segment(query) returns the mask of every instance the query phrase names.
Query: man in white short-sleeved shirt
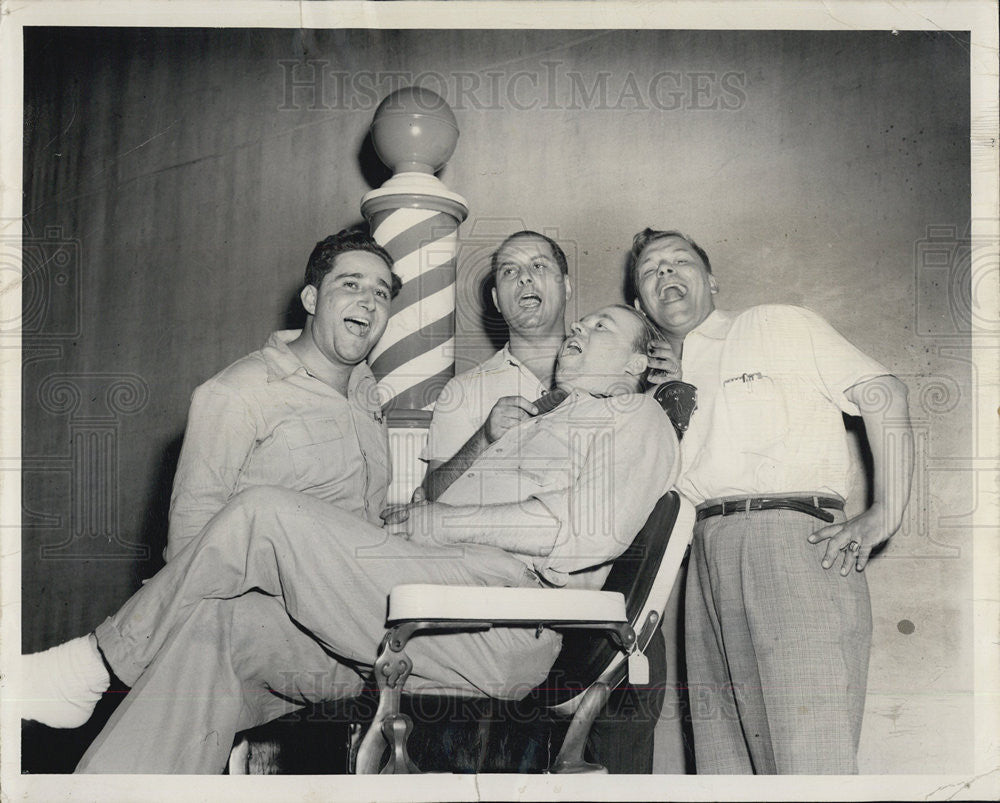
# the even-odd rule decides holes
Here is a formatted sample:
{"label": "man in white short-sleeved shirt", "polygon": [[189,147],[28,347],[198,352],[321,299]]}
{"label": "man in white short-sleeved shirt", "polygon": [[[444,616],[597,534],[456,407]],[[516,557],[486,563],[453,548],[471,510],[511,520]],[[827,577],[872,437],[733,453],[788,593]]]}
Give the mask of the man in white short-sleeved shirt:
{"label": "man in white short-sleeved shirt", "polygon": [[[912,472],[912,442],[905,385],[847,341],[814,312],[793,306],[765,305],[734,313],[714,309],[718,286],[706,253],[684,234],[646,229],[635,236],[630,269],[640,306],[666,335],[651,351],[651,369],[672,369],[680,358],[681,379],[697,387],[697,405],[682,443],[682,476],[678,486],[698,507],[686,598],[687,672],[692,705],[698,773],[854,773],[864,704],[871,633],[871,613],[864,569],[871,553],[900,527]],[[845,521],[844,504],[848,489],[849,453],[842,413],[863,418],[874,464],[873,503],[866,511]]]}
{"label": "man in white short-sleeved shirt", "polygon": [[565,307],[572,293],[565,253],[550,237],[531,231],[520,231],[506,237],[491,259],[492,299],[508,326],[509,339],[503,348],[483,363],[449,381],[438,398],[422,458],[429,464],[424,484],[429,499],[436,499],[473,460],[510,428],[538,412],[533,402],[551,390],[557,353],[565,337]]}

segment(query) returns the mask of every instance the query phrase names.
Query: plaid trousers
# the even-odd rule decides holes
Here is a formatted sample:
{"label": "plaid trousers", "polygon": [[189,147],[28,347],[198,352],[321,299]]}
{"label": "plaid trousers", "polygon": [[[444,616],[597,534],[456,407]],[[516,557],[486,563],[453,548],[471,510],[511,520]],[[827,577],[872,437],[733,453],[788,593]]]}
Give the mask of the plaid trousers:
{"label": "plaid trousers", "polygon": [[686,595],[686,652],[697,770],[698,774],[857,774],[856,756],[864,707],[872,627],[869,594],[864,573],[855,571],[843,578],[837,563],[827,571],[820,566],[826,543],[812,545],[805,539],[824,524],[814,517],[794,511],[775,510],[708,518],[696,524]]}

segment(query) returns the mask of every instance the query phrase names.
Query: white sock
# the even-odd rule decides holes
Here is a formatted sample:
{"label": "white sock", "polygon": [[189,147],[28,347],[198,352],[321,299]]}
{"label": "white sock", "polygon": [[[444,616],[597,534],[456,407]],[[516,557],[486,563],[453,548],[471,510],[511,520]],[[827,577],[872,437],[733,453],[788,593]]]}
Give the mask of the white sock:
{"label": "white sock", "polygon": [[76,728],[86,723],[110,682],[109,676],[97,647],[96,637],[91,634],[61,644],[42,652],[22,656],[21,718],[34,720],[51,727],[62,728]]}

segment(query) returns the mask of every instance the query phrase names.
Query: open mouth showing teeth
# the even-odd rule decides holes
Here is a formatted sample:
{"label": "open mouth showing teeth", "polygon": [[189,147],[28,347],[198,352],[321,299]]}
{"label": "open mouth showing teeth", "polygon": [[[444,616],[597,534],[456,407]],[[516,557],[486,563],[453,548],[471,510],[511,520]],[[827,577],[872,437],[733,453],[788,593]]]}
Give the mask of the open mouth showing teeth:
{"label": "open mouth showing teeth", "polygon": [[531,292],[520,297],[518,301],[519,306],[523,308],[533,308],[539,306],[541,303],[541,297]]}
{"label": "open mouth showing teeth", "polygon": [[346,327],[349,331],[358,336],[365,336],[368,332],[370,328],[370,322],[366,320],[358,318],[344,318]]}
{"label": "open mouth showing teeth", "polygon": [[564,347],[564,353],[569,353],[582,354],[582,346],[576,340],[567,341]]}
{"label": "open mouth showing teeth", "polygon": [[670,284],[661,288],[659,292],[659,297],[661,301],[668,302],[676,301],[684,298],[687,294],[687,288],[677,284]]}

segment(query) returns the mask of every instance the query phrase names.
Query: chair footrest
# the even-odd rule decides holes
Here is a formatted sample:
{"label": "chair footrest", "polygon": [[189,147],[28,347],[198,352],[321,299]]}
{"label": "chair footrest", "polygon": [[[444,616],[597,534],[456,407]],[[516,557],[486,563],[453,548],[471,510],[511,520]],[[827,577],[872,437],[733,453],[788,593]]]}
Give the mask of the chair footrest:
{"label": "chair footrest", "polygon": [[390,593],[388,621],[390,625],[415,620],[453,621],[458,622],[471,620],[495,623],[544,623],[551,625],[591,622],[627,623],[624,595],[618,592],[565,589],[453,586],[425,584],[408,584],[394,587]]}

